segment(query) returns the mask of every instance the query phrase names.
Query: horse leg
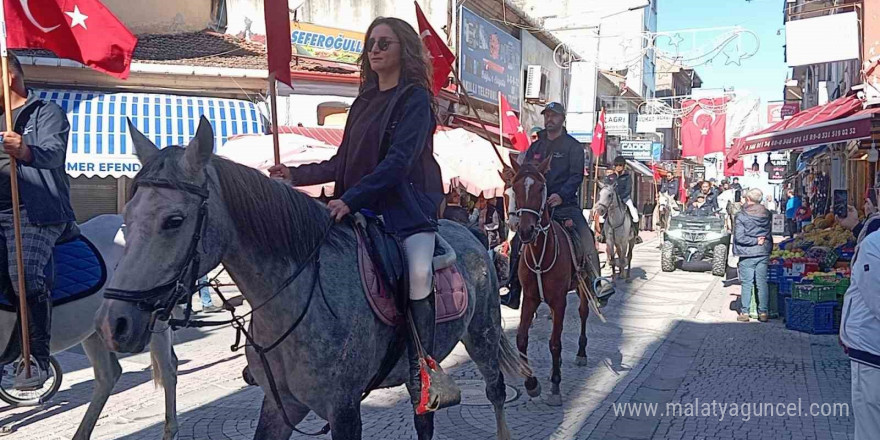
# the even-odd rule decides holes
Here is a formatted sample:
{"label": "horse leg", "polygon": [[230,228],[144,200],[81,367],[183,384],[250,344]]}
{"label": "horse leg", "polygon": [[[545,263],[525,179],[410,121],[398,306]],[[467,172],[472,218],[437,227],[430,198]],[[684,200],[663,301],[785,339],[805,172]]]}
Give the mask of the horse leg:
{"label": "horse leg", "polygon": [[106,402],[121,374],[122,370],[115,353],[106,349],[103,342],[97,334],[93,333],[81,343],[93,367],[95,380],[95,385],[91,401],[85,414],[73,438],[75,440],[86,440],[90,438],[96,423]]}
{"label": "horse leg", "polygon": [[434,412],[430,412],[422,415],[414,415],[414,422],[417,434],[417,440],[430,440],[433,438],[434,428]]}
{"label": "horse leg", "polygon": [[[521,312],[521,320],[517,332],[517,348],[523,358],[527,359],[527,352],[529,335],[528,333],[534,318],[534,315],[540,303],[535,299],[530,296],[526,296],[524,300]],[[533,398],[540,396],[541,392],[540,384],[535,376],[530,376],[525,381],[525,387],[529,396]]]}
{"label": "horse leg", "polygon": [[[266,395],[263,400],[260,412],[260,415],[253,439],[258,440],[288,439],[294,430],[286,424],[283,417],[274,400],[270,396]],[[290,420],[295,425],[302,421],[309,414],[309,409],[301,405],[289,402],[285,402],[285,409]]]}
{"label": "horse leg", "polygon": [[[332,410],[328,420],[331,428],[331,436],[332,440],[360,440],[362,437],[362,427],[360,409],[360,401],[359,397],[353,397],[351,402],[336,405]],[[424,430],[424,426],[420,423],[419,416],[416,416],[416,427],[417,431]],[[423,437],[424,431],[418,433],[417,439],[422,440],[430,440],[431,437]],[[433,431],[433,417],[429,418],[431,425],[431,431]],[[429,431],[428,435],[433,434]],[[422,420],[421,423],[426,423]]]}
{"label": "horse leg", "polygon": [[464,345],[470,357],[475,362],[483,377],[486,384],[486,396],[493,405],[496,419],[497,440],[511,440],[510,432],[506,422],[504,406],[507,397],[504,376],[501,370],[502,347],[512,348],[507,340],[500,340],[506,336],[494,326],[490,325],[478,329],[473,320],[463,339]]}
{"label": "horse leg", "polygon": [[550,406],[561,406],[562,404],[560,389],[561,375],[562,334],[566,305],[566,295],[562,294],[560,299],[551,308],[553,316],[552,330],[549,345],[552,363],[551,372],[551,392],[545,402]]}
{"label": "horse leg", "polygon": [[630,275],[634,249],[635,243],[635,241],[631,241],[629,245],[627,256],[626,282],[631,282]]}
{"label": "horse leg", "polygon": [[163,440],[172,440],[177,438],[178,432],[178,423],[176,413],[176,393],[178,360],[173,348],[172,333],[169,326],[165,331],[152,335],[150,342],[150,351],[153,377],[156,385],[164,387],[165,409],[165,424]]}
{"label": "horse leg", "polygon": [[578,344],[578,350],[575,361],[576,365],[581,366],[586,366],[587,364],[586,346],[588,341],[586,334],[586,326],[589,313],[589,307],[588,300],[583,293],[580,296],[580,302],[578,310],[580,318],[580,334]]}

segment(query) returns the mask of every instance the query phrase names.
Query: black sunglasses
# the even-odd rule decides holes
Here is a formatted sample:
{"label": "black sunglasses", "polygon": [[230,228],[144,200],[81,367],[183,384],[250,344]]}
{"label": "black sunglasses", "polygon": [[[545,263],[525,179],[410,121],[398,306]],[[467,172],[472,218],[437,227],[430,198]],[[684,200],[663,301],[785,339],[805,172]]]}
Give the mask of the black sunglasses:
{"label": "black sunglasses", "polygon": [[374,46],[374,45],[378,45],[379,51],[387,51],[391,44],[398,44],[399,41],[392,40],[385,37],[382,37],[377,40],[374,38],[368,38],[365,48],[367,52],[371,52]]}

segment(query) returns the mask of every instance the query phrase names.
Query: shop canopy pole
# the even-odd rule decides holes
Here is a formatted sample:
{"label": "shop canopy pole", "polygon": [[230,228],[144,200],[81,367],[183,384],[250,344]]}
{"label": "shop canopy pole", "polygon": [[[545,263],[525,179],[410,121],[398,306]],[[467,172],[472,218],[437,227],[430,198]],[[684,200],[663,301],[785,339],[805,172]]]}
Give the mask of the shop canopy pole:
{"label": "shop canopy pole", "polygon": [[[12,202],[17,277],[18,275],[18,287],[19,311],[21,326],[21,344],[23,364],[26,379],[31,377],[30,366],[29,312],[26,298],[27,294],[26,288],[22,246],[20,200],[17,172],[17,159],[9,154],[10,167],[9,165]],[[0,59],[2,59],[2,88],[4,96],[4,113],[7,131],[14,131],[11,104],[10,78],[5,20],[5,5],[0,2]]]}
{"label": "shop canopy pole", "polygon": [[278,121],[277,110],[277,100],[276,79],[274,73],[270,73],[269,78],[270,110],[271,116],[272,132],[274,155],[274,164],[277,165],[281,164],[280,157],[280,145]]}

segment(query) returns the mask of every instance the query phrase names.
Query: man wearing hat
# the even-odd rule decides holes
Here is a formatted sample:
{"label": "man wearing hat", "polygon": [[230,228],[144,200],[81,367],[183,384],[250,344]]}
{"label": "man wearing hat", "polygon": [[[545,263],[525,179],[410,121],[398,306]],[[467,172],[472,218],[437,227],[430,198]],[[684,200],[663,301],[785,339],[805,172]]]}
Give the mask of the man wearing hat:
{"label": "man wearing hat", "polygon": [[[564,126],[566,115],[564,106],[557,102],[550,102],[542,112],[545,128],[537,133],[537,139],[519,159],[520,163],[529,162],[541,162],[552,156],[550,170],[546,173],[547,195],[547,207],[552,210],[553,218],[565,226],[575,228],[575,247],[579,248],[578,255],[579,260],[583,261],[582,254],[591,261],[586,270],[592,274],[590,281],[598,275],[599,262],[592,231],[589,227],[579,205],[579,191],[583,180],[585,160],[585,150],[582,144],[568,134]],[[505,299],[508,306],[512,308],[519,308],[521,288],[516,274],[518,265],[520,243],[518,238],[514,238],[511,255],[511,275],[510,292]]]}

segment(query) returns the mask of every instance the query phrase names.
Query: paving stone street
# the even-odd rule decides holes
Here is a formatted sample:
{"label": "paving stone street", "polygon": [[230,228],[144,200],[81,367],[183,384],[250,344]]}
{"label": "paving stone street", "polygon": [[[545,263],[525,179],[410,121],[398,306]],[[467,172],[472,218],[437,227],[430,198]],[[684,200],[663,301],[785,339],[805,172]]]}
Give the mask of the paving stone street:
{"label": "paving stone street", "polygon": [[[786,330],[781,321],[737,323],[731,305],[740,286],[725,287],[723,281],[707,272],[660,272],[659,239],[653,237],[635,249],[632,284],[618,283],[618,292],[603,310],[607,324],[591,315],[588,330],[588,365],[575,366],[578,322],[576,297],[570,295],[563,340],[562,407],[549,407],[542,398],[529,399],[520,380],[508,380],[507,420],[515,439],[853,439],[853,414],[812,417],[810,409],[850,403],[849,362],[838,345],[836,335],[815,336]],[[181,440],[252,439],[263,394],[258,387],[247,387],[240,375],[246,363],[242,352],[229,352],[235,333],[230,327],[177,331],[176,349],[179,360],[178,404]],[[0,407],[0,423],[10,428],[9,439],[45,440],[71,438],[88,404],[93,383],[91,368],[80,347],[59,355],[64,371],[63,386],[50,404],[31,408]],[[161,439],[164,410],[162,392],[151,381],[148,353],[122,358],[124,372],[99,421],[93,439]],[[464,404],[440,411],[436,417],[436,439],[495,439],[494,415],[483,394],[481,376],[460,345],[442,365],[463,386]],[[403,387],[374,392],[363,404],[364,439],[415,439],[410,405]],[[543,305],[532,329],[528,357],[547,394],[549,390],[550,358],[548,347],[549,310]],[[704,403],[714,407],[763,403],[801,406],[797,415],[774,417],[748,408],[749,413],[700,413]],[[513,341],[520,312],[502,307],[506,336]],[[657,414],[646,416],[643,405],[640,413],[619,411],[624,403],[633,409],[637,403],[657,404]],[[305,431],[319,430],[325,422],[311,414],[299,427]],[[676,404],[697,408],[696,412],[665,413]]]}

